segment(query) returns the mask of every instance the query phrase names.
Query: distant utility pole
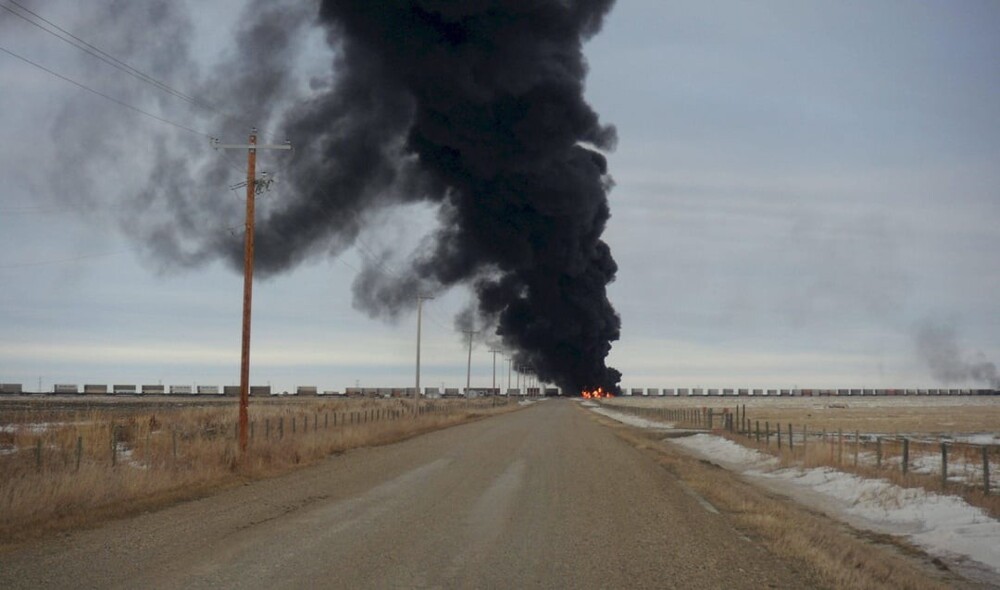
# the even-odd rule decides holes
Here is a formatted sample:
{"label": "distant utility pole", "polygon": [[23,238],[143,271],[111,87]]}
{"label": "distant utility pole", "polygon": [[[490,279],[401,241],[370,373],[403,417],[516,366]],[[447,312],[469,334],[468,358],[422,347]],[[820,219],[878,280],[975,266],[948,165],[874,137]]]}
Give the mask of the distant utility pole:
{"label": "distant utility pole", "polygon": [[472,349],[473,335],[478,332],[474,330],[464,330],[463,333],[467,334],[469,339],[468,355],[467,368],[467,377],[466,396],[470,394],[469,390],[471,387],[471,353]]}
{"label": "distant utility pole", "polygon": [[414,396],[414,417],[416,417],[418,412],[420,391],[420,361],[421,339],[422,305],[423,301],[433,299],[433,297],[421,295],[417,294],[418,311],[417,334],[416,359],[416,388]]}
{"label": "distant utility pole", "polygon": [[511,380],[511,370],[513,359],[512,357],[507,357],[506,360],[508,365],[507,386],[506,390],[510,390]]}
{"label": "distant utility pole", "polygon": [[248,144],[222,144],[215,137],[211,141],[212,147],[217,150],[222,149],[246,149],[248,156],[246,191],[246,211],[244,261],[244,278],[240,390],[239,421],[239,439],[241,455],[246,455],[248,443],[249,356],[250,342],[252,287],[254,256],[255,184],[256,153],[257,149],[292,150],[289,140],[280,145],[257,144],[257,130],[254,126],[250,135]]}
{"label": "distant utility pole", "polygon": [[492,348],[488,351],[493,355],[493,383],[492,388],[494,395],[497,391],[496,386],[496,355],[502,352],[501,350]]}

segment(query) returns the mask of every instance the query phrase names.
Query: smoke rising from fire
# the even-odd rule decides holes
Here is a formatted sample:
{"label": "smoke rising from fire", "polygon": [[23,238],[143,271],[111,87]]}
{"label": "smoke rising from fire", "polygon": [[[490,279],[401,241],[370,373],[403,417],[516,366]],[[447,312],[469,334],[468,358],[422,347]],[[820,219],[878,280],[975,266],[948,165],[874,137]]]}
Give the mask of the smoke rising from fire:
{"label": "smoke rising from fire", "polygon": [[[240,116],[210,115],[206,127],[227,132],[226,141],[239,141],[253,123],[262,128],[262,141],[293,140],[294,156],[274,159],[282,198],[259,203],[256,238],[256,272],[261,277],[278,275],[313,257],[342,254],[385,209],[408,203],[428,203],[437,208],[438,227],[411,256],[404,271],[387,272],[379,260],[369,260],[353,283],[354,305],[374,317],[393,318],[414,307],[417,294],[432,295],[458,285],[468,286],[476,297],[472,307],[456,319],[456,326],[475,325],[484,340],[499,341],[514,354],[514,363],[572,393],[598,387],[615,392],[621,375],[604,361],[620,331],[620,321],[606,294],[618,268],[602,235],[610,215],[607,196],[613,184],[603,153],[615,147],[615,129],[602,123],[583,97],[587,69],[581,44],[599,31],[614,0],[496,0],[328,1],[315,4],[253,0],[236,30],[232,55],[204,74],[195,94]],[[242,268],[242,232],[237,230],[241,204],[219,200],[219,188],[232,183],[238,163],[219,153],[206,157],[200,140],[166,133],[148,149],[157,156],[146,182],[130,193],[122,225],[161,267],[199,265],[221,257],[237,270]],[[188,19],[171,4],[157,1],[160,30],[171,29],[176,50],[155,74],[198,79],[200,74],[181,38],[190,28]],[[294,71],[307,37],[322,29],[331,59],[324,71],[311,71],[306,84]],[[120,46],[142,54],[142,42],[132,38]],[[104,129],[122,127],[104,119]],[[142,22],[121,29],[143,30]]]}
{"label": "smoke rising from fire", "polygon": [[1000,375],[995,364],[984,358],[981,353],[974,359],[963,358],[957,341],[956,330],[954,325],[927,320],[918,327],[917,340],[917,351],[919,356],[929,369],[933,378],[943,383],[953,383],[974,382],[988,384],[993,388],[1000,389]]}
{"label": "smoke rising from fire", "polygon": [[[611,184],[602,150],[614,148],[615,129],[602,124],[582,97],[586,69],[581,42],[598,31],[612,0],[525,2],[497,0],[459,3],[428,0],[403,3],[324,1],[319,16],[337,53],[334,86],[288,112],[283,128],[312,155],[292,162],[287,171],[300,196],[294,204],[262,220],[263,235],[297,233],[306,237],[292,244],[264,241],[263,270],[276,271],[286,267],[316,240],[332,233],[321,211],[334,215],[381,200],[429,200],[439,204],[440,228],[414,259],[407,276],[391,276],[371,271],[362,273],[355,287],[356,300],[375,315],[411,305],[418,291],[433,292],[458,284],[470,284],[477,296],[477,314],[515,354],[517,363],[575,393],[586,387],[616,388],[620,374],[605,366],[605,358],[619,334],[619,319],[607,298],[606,287],[618,269],[601,237],[610,214],[606,197]],[[334,194],[357,199],[346,208]]]}

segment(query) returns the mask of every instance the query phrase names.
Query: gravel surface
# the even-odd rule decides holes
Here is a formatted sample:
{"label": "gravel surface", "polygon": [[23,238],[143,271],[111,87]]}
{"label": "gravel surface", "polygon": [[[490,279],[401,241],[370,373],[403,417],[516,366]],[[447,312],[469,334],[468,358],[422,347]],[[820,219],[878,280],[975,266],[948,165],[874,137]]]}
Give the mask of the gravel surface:
{"label": "gravel surface", "polygon": [[283,477],[253,483],[145,515],[36,542],[0,554],[0,588],[305,588],[803,588],[811,585],[796,568],[743,537],[729,522],[649,458],[615,436],[572,402],[552,399],[521,411],[424,435],[398,444],[349,452]]}

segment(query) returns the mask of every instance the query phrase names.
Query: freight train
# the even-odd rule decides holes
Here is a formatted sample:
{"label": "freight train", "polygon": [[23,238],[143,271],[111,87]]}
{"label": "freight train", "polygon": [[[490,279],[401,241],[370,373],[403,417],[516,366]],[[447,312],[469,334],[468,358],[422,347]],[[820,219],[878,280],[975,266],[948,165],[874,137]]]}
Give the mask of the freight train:
{"label": "freight train", "polygon": [[[240,386],[188,385],[131,385],[115,384],[110,387],[105,384],[56,384],[48,391],[26,391],[21,383],[0,383],[0,394],[21,395],[77,395],[168,396],[237,397],[240,392]],[[397,398],[412,397],[416,388],[373,388],[349,387],[341,391],[319,389],[315,386],[297,386],[294,391],[275,391],[269,386],[250,386],[249,395],[254,397],[273,396],[334,396],[384,398]],[[528,388],[522,393],[522,389],[478,388],[461,389],[428,387],[423,390],[423,397],[457,398],[491,396],[537,396],[541,395],[552,396],[560,395],[559,390],[554,388]]]}
{"label": "freight train", "polygon": [[629,396],[658,397],[831,397],[902,396],[983,396],[1000,395],[1000,389],[956,389],[952,388],[922,389],[868,389],[864,388],[852,389],[792,389],[728,388],[623,388],[623,394]]}

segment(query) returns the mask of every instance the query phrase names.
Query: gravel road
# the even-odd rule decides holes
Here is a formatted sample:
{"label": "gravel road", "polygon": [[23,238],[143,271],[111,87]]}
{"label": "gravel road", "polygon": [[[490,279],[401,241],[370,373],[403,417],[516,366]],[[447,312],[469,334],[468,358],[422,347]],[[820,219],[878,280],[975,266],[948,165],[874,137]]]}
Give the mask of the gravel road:
{"label": "gravel road", "polygon": [[256,482],[141,516],[40,541],[0,554],[0,588],[518,588],[800,588],[810,585],[795,568],[744,537],[708,505],[689,492],[651,458],[623,442],[573,401],[549,400],[521,411],[424,435],[399,444],[349,452],[280,478]]}

